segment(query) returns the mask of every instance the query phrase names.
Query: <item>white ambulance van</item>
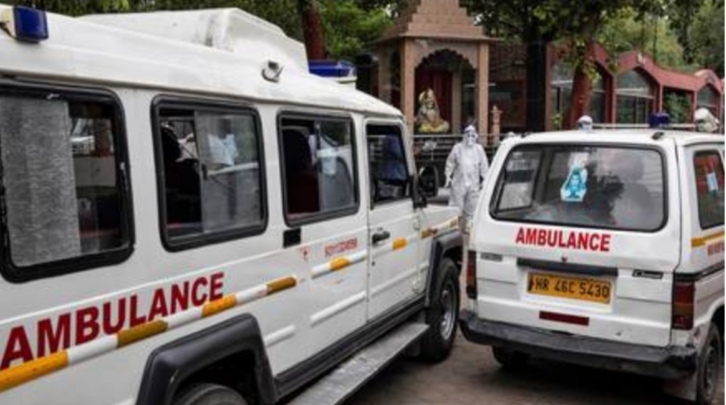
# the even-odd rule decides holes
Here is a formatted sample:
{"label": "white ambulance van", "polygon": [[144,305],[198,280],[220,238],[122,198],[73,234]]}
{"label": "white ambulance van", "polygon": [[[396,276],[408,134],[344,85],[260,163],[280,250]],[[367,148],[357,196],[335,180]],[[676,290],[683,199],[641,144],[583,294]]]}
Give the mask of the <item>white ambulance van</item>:
{"label": "white ambulance van", "polygon": [[410,136],[399,111],[367,95],[308,73],[304,47],[271,24],[236,9],[71,18],[0,4],[3,26],[0,35],[0,237],[0,403],[4,405],[54,404],[229,405],[274,403],[298,393],[289,403],[327,404],[341,401],[394,356],[406,350],[434,362],[446,358],[453,343],[458,313],[458,278],[462,247],[455,212],[447,207],[426,207],[425,196],[435,194],[435,187],[418,187],[433,182],[415,176]]}
{"label": "white ambulance van", "polygon": [[492,346],[495,358],[505,367],[516,369],[525,365],[530,355],[595,367],[654,376],[667,380],[670,391],[702,404],[711,403],[724,377],[719,377],[724,323],[724,136],[652,130],[621,131],[544,133],[506,141],[498,151],[475,215],[468,258],[467,279],[468,310],[462,311],[460,324],[467,340]]}

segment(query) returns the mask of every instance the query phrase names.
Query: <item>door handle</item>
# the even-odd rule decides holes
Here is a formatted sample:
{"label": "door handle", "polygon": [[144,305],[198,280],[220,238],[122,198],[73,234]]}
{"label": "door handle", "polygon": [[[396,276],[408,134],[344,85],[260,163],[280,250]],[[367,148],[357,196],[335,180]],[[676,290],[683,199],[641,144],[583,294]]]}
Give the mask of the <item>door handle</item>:
{"label": "door handle", "polygon": [[372,238],[372,242],[373,244],[377,244],[390,238],[390,232],[384,230],[380,230],[373,233]]}

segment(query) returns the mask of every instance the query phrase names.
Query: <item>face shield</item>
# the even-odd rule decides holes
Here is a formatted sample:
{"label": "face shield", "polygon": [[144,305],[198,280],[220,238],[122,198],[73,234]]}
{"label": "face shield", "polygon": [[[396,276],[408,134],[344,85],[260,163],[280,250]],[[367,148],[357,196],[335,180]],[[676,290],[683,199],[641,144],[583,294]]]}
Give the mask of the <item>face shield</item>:
{"label": "face shield", "polygon": [[478,138],[478,134],[476,132],[472,127],[465,128],[465,132],[463,136],[462,141],[466,146],[474,146],[477,142]]}

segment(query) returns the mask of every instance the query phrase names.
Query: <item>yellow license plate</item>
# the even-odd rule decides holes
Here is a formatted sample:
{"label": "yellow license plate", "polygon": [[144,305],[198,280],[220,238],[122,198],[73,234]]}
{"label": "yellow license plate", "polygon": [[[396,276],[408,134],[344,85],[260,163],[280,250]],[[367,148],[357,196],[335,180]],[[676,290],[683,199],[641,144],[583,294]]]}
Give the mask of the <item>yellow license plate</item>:
{"label": "yellow license plate", "polygon": [[575,277],[567,277],[544,274],[534,272],[528,274],[528,284],[527,291],[532,294],[551,296],[564,298],[581,300],[609,304],[612,287],[612,283],[608,281]]}

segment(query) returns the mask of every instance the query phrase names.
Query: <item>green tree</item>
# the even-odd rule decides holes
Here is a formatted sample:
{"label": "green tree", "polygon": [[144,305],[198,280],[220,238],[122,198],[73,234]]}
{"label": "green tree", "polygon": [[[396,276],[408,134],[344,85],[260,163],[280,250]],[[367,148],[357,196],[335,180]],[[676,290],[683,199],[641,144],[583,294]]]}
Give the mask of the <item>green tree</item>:
{"label": "green tree", "polygon": [[688,96],[684,94],[679,94],[675,92],[668,92],[664,98],[664,107],[670,118],[672,123],[685,123],[690,122],[691,118],[690,116],[691,112],[690,100]]}
{"label": "green tree", "polygon": [[696,15],[690,31],[691,48],[693,57],[693,62],[702,67],[712,68],[722,79],[724,76],[724,1],[717,1],[715,2],[706,2]]}
{"label": "green tree", "polygon": [[385,29],[393,22],[384,5],[364,9],[356,0],[328,0],[321,3],[321,12],[328,53],[331,58],[352,60],[359,54],[370,47],[372,43],[381,37]]}
{"label": "green tree", "polygon": [[684,58],[684,50],[669,19],[650,15],[638,16],[633,9],[626,9],[618,15],[606,22],[597,36],[598,41],[604,45],[612,55],[616,56],[624,52],[635,50],[647,52],[662,66],[686,72],[692,72],[696,66],[688,64]]}

